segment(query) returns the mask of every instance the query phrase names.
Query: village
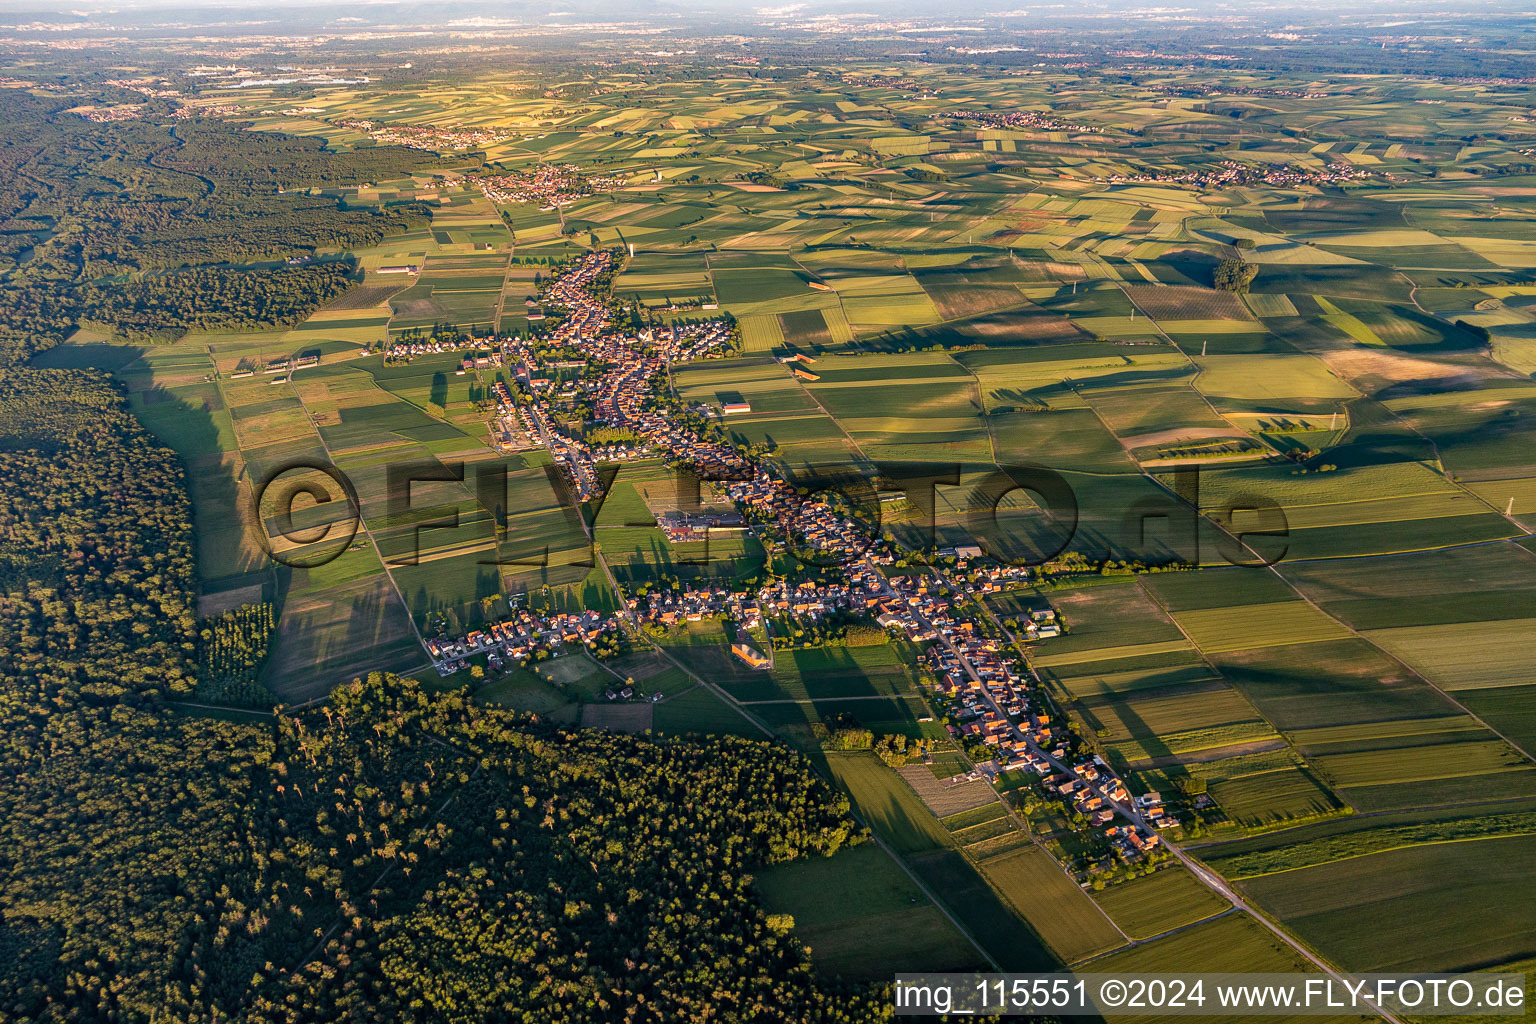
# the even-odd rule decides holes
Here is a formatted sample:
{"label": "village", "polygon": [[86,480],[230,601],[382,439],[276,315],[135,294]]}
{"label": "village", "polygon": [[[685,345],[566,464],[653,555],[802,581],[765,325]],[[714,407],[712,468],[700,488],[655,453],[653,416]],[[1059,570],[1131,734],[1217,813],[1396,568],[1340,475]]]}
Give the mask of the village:
{"label": "village", "polygon": [[502,129],[472,127],[400,124],[387,124],[367,119],[349,118],[337,118],[330,122],[338,128],[363,133],[380,146],[399,146],[430,151],[452,151],[467,150],[494,144],[518,137],[518,132]]}
{"label": "village", "polygon": [[[621,611],[540,615],[528,609],[463,636],[426,641],[435,666],[446,676],[465,669],[471,656],[485,654],[489,668],[524,664],[583,648],[601,660],[619,638],[665,638],[671,630],[710,618],[723,622],[735,657],[750,669],[767,669],[789,631],[818,631],[833,620],[861,620],[925,649],[922,666],[934,681],[932,699],[945,712],[951,735],[988,779],[1023,770],[1039,778],[1041,790],[1103,839],[1122,863],[1138,863],[1159,846],[1158,832],[1179,823],[1157,799],[1132,801],[1124,784],[1100,758],[1084,752],[1045,696],[1041,682],[1027,664],[1024,645],[1059,636],[1064,625],[1050,606],[1037,608],[1013,630],[997,620],[980,598],[1036,582],[1034,569],[994,562],[973,546],[947,550],[930,566],[895,565],[901,553],[889,540],[871,536],[866,525],[826,502],[805,497],[775,470],[698,428],[712,423],[695,409],[683,417],[665,392],[668,366],[729,352],[733,325],[726,319],[658,326],[629,334],[622,330],[606,289],[620,257],[614,250],[594,250],[565,267],[547,283],[540,304],[564,316],[539,338],[497,339],[490,355],[483,350],[464,359],[466,367],[505,365],[514,384],[496,382],[494,435],[546,448],[579,502],[602,496],[598,464],[659,455],[715,483],[734,509],[667,510],[655,516],[657,527],[673,545],[704,540],[717,533],[749,533],[769,545],[800,553],[808,568],[801,578],[773,578],[754,586],[705,578],[620,588]],[[592,420],[624,440],[592,445],[561,428],[561,402],[588,401]],[[629,687],[608,692],[609,700],[637,699]],[[541,361],[537,353],[559,353],[563,358]]]}
{"label": "village", "polygon": [[1332,162],[1319,170],[1285,165],[1260,167],[1224,159],[1217,169],[1184,172],[1158,171],[1100,176],[1092,180],[1115,184],[1148,183],[1188,185],[1204,189],[1217,189],[1230,186],[1261,184],[1280,187],[1325,186],[1363,180],[1371,175],[1364,168],[1345,163]]}
{"label": "village", "polygon": [[1103,134],[1102,127],[1064,121],[1041,112],[1027,111],[954,110],[945,112],[940,116],[956,120],[976,121],[980,130],[1028,130],[1053,132],[1062,131],[1091,134]]}
{"label": "village", "polygon": [[541,164],[530,171],[512,172],[490,175],[472,175],[464,179],[465,184],[482,190],[486,197],[497,203],[536,203],[541,209],[550,210],[566,206],[588,195],[621,186],[626,183],[626,178],[588,175],[571,164]]}
{"label": "village", "polygon": [[[708,619],[724,621],[734,656],[750,669],[769,668],[777,630],[815,626],[834,617],[856,616],[926,649],[922,664],[934,681],[932,698],[950,723],[950,735],[974,759],[980,777],[996,780],[1003,772],[1027,771],[1039,777],[1041,790],[1105,840],[1124,864],[1137,864],[1160,845],[1159,832],[1180,824],[1155,793],[1132,800],[1124,783],[1100,757],[1082,752],[1061,717],[1047,707],[1040,681],[1021,654],[1022,644],[1059,636],[1062,627],[1053,608],[1035,610],[1017,637],[991,620],[973,598],[1032,582],[1032,570],[963,558],[951,569],[908,574],[892,570],[893,552],[866,555],[823,580],[774,580],[757,588],[706,579],[672,586],[651,583],[622,593],[623,611],[608,616],[595,611],[544,616],[522,608],[509,618],[454,639],[430,639],[426,648],[444,676],[467,669],[470,656],[484,654],[491,669],[525,664],[583,649],[599,658],[621,635],[642,634],[665,638],[669,631]],[[608,699],[629,699],[633,696],[615,688]]]}

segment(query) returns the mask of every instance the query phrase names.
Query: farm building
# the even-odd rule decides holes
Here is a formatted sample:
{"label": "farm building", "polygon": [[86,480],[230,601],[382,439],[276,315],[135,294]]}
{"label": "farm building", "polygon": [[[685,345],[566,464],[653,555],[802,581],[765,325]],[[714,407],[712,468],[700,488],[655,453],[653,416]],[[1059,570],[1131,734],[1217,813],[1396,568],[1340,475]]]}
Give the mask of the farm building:
{"label": "farm building", "polygon": [[733,643],[731,649],[732,653],[750,667],[756,669],[765,669],[771,666],[769,660],[759,652],[749,645],[742,643]]}

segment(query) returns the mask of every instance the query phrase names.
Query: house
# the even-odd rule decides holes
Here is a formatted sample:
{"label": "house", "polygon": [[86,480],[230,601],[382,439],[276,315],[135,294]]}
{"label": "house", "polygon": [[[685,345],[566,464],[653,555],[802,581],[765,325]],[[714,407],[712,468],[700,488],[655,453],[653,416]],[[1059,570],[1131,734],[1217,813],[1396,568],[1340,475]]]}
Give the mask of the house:
{"label": "house", "polygon": [[722,404],[721,409],[723,415],[751,413],[751,408],[750,403],[742,401],[740,402],[729,402]]}
{"label": "house", "polygon": [[766,669],[770,667],[770,660],[748,644],[742,643],[733,643],[731,647],[732,653],[751,668],[756,669]]}

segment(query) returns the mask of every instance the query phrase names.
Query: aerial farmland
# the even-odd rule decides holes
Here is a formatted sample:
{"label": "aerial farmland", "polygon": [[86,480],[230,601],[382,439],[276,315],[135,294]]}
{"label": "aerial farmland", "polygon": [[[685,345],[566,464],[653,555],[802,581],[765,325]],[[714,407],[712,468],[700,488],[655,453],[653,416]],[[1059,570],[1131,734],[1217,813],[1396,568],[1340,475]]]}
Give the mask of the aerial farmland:
{"label": "aerial farmland", "polygon": [[[653,53],[605,21],[537,45],[492,19],[388,43],[367,28],[327,44],[325,69],[293,68],[285,35],[212,52],[200,34],[157,25],[111,35],[115,63],[43,45],[25,24],[0,45],[0,109],[10,110],[0,228],[0,474],[0,669],[15,681],[15,767],[17,821],[119,798],[54,780],[40,765],[144,764],[170,807],[204,784],[190,752],[233,767],[210,804],[253,854],[187,842],[177,875],[232,879],[164,920],[153,941],[64,908],[66,890],[116,900],[116,875],[73,859],[95,842],[151,869],[167,843],[112,812],[53,828],[47,869],[10,862],[0,939],[66,966],[33,989],[0,967],[0,1017],[44,1021],[88,999],[109,1019],[149,1020],[164,956],[169,1019],[325,1019],[455,1005],[591,1020],[658,997],[661,1019],[707,1019],[695,977],[652,962],[733,935],[761,988],[752,997],[798,1019],[889,1019],[892,977],[902,972],[1523,972],[1536,959],[1536,268],[1536,85],[1511,60],[1531,26],[1499,19],[1487,49],[1377,23],[1239,21],[1226,56],[1150,26],[1162,49],[1055,26],[1038,40],[995,23],[819,21],[790,9],[750,15],[751,33],[657,27]],[[247,975],[211,984],[193,952],[228,944]],[[451,916],[483,945],[441,954]],[[662,935],[664,888],[691,922]],[[549,970],[508,966],[522,941]],[[1404,1018],[1376,1004],[1335,1019]],[[170,891],[147,873],[123,891]]]}

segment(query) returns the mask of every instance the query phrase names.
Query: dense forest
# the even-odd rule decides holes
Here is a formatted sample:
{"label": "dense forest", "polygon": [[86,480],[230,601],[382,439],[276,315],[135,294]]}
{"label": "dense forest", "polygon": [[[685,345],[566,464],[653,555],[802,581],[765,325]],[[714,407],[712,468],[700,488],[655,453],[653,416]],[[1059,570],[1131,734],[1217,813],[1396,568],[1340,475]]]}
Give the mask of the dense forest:
{"label": "dense forest", "polygon": [[874,992],[834,990],[814,973],[805,947],[776,931],[748,888],[754,869],[796,857],[825,855],[863,838],[841,798],[786,746],[729,737],[667,741],[587,731],[571,732],[457,695],[430,695],[413,681],[378,675],[335,691],[327,705],[241,723],[196,717],[180,704],[206,672],[238,678],[263,644],[267,615],[255,609],[200,627],[194,615],[190,514],[176,460],[130,417],[110,380],[91,373],[0,368],[0,940],[0,1018],[19,1021],[616,1020],[871,1020],[887,1012]]}
{"label": "dense forest", "polygon": [[325,262],[289,268],[282,261],[328,249],[362,247],[428,223],[427,207],[413,202],[381,210],[348,208],[332,197],[309,194],[308,187],[358,183],[439,168],[439,157],[419,151],[386,146],[343,154],[326,151],[320,141],[245,130],[227,121],[164,118],[92,123],[66,111],[81,98],[48,98],[0,89],[0,365],[25,361],[33,352],[56,343],[84,321],[135,335],[174,336],[193,329],[286,327],[349,284],[350,264]]}
{"label": "dense forest", "polygon": [[273,327],[291,327],[305,320],[315,309],[345,292],[354,282],[355,264],[348,259],[297,267],[281,267],[257,272],[202,268],[148,275],[121,285],[88,285],[78,290],[81,323],[103,326],[130,339],[161,336],[173,339],[190,330],[254,330]]}
{"label": "dense forest", "polygon": [[267,658],[276,624],[276,607],[270,602],[238,606],[203,622],[199,630],[199,662],[195,695],[197,700],[244,707],[270,708],[282,702],[259,682],[259,672]]}

